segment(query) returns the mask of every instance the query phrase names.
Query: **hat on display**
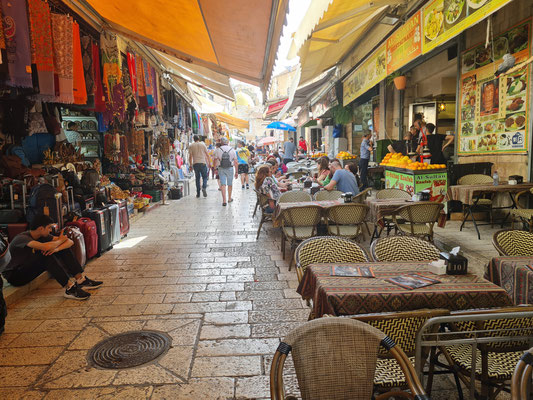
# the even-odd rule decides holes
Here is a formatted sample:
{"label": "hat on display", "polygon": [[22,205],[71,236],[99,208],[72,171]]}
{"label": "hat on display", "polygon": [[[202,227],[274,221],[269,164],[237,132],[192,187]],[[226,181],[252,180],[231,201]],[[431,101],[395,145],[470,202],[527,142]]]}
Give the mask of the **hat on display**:
{"label": "hat on display", "polygon": [[220,140],[222,144],[228,144],[229,142],[227,138],[223,136]]}

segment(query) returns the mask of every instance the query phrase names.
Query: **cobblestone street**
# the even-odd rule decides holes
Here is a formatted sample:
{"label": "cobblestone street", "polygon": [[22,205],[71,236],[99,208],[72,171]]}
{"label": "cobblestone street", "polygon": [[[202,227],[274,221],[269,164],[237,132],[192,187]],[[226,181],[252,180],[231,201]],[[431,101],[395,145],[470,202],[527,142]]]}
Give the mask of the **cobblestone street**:
{"label": "cobblestone street", "polygon": [[[267,398],[271,358],[279,342],[289,331],[307,320],[309,310],[296,292],[297,280],[295,271],[288,271],[288,262],[281,259],[279,234],[268,223],[257,242],[255,238],[259,218],[252,219],[255,196],[251,189],[244,192],[236,185],[234,202],[222,208],[219,194],[212,182],[207,199],[190,196],[154,210],[134,223],[128,237],[103,256],[90,262],[86,269],[88,276],[105,280],[105,286],[93,292],[93,296],[85,303],[64,299],[63,292],[55,281],[49,280],[10,307],[5,334],[0,337],[0,398],[7,399],[198,399]],[[154,363],[141,367],[123,370],[104,370],[90,367],[86,359],[88,350],[99,341],[114,334],[141,329],[150,329],[168,333],[173,338],[172,348]],[[433,398],[456,398],[456,392],[448,378],[440,378],[434,386]],[[298,393],[294,371],[289,361],[285,385],[288,393]],[[437,232],[457,231],[455,226]]]}

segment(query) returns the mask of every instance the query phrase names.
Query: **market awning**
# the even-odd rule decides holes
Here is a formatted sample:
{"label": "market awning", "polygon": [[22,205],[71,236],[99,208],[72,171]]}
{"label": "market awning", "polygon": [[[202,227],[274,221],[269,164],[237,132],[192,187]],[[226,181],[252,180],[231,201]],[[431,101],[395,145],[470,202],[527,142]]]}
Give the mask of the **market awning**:
{"label": "market awning", "polygon": [[373,24],[380,20],[391,5],[405,3],[405,0],[378,0],[371,2],[367,0],[313,0],[302,23],[296,32],[289,53],[289,58],[299,56],[302,69],[301,82],[307,82],[338,63],[349,51],[355,43],[361,40]]}
{"label": "market awning", "polygon": [[268,106],[266,113],[266,117],[277,115],[283,108],[285,106],[289,99],[288,98],[281,101],[279,101]]}
{"label": "market awning", "polygon": [[222,112],[218,112],[214,114],[216,118],[216,119],[238,129],[249,129],[249,122],[233,116],[229,114]]}
{"label": "market awning", "polygon": [[286,16],[288,0],[235,0],[231,1],[209,0],[192,1],[188,0],[86,0],[103,19],[117,32],[195,65],[200,65],[250,83],[261,85],[263,89],[269,82],[279,42],[281,32]]}

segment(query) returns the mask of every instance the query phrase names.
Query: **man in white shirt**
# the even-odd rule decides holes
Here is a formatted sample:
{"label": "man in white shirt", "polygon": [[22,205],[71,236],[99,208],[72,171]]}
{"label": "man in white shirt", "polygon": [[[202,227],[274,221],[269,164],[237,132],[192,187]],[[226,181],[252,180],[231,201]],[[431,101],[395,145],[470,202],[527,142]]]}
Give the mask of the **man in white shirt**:
{"label": "man in white shirt", "polygon": [[[221,146],[215,150],[215,161],[218,167],[218,170],[221,187],[221,191],[223,200],[223,206],[225,206],[233,201],[232,196],[232,190],[233,176],[236,180],[238,177],[238,165],[236,151],[228,145],[228,139],[225,137],[221,137]],[[226,186],[227,188],[227,198],[226,195]]]}

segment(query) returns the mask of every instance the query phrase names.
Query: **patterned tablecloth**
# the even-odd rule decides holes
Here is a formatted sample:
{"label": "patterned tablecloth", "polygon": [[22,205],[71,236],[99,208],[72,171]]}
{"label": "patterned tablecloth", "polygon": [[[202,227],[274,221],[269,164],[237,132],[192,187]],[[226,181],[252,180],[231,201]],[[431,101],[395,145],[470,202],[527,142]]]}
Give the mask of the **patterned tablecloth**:
{"label": "patterned tablecloth", "polygon": [[396,210],[404,206],[412,203],[412,201],[404,199],[378,199],[372,198],[370,199],[366,199],[365,202],[369,207],[369,212],[367,216],[367,220],[371,222],[376,223],[384,217],[392,215]]}
{"label": "patterned tablecloth", "polygon": [[[348,266],[372,266],[376,277],[372,278],[329,276],[332,264],[316,264],[307,268],[297,291],[305,299],[313,299],[313,313],[316,318],[321,317],[325,314],[338,315],[348,315],[400,311],[408,311],[428,308],[432,309],[441,308],[452,310],[508,306],[512,303],[505,290],[491,282],[474,275],[434,275],[429,272],[427,263],[411,263],[383,263],[341,264]],[[422,288],[411,290],[405,289],[383,279],[390,278],[415,272],[442,281],[440,283]]]}
{"label": "patterned tablecloth", "polygon": [[334,205],[344,204],[344,200],[326,200],[322,201],[296,202],[278,203],[274,212],[273,219],[273,225],[278,227],[281,223],[279,218],[282,212],[287,209],[297,207],[301,207],[313,205],[317,205],[325,209],[329,207],[336,206]]}
{"label": "patterned tablecloth", "polygon": [[522,191],[527,190],[533,187],[533,183],[524,183],[515,185],[501,184],[497,186],[491,185],[455,185],[448,188],[447,198],[446,201],[453,200],[460,201],[464,204],[473,204],[473,198],[482,193],[506,193],[504,192],[515,194]]}
{"label": "patterned tablecloth", "polygon": [[510,297],[515,305],[522,304],[533,304],[533,257],[496,257],[491,260],[487,267],[485,274],[485,278],[503,288]]}

